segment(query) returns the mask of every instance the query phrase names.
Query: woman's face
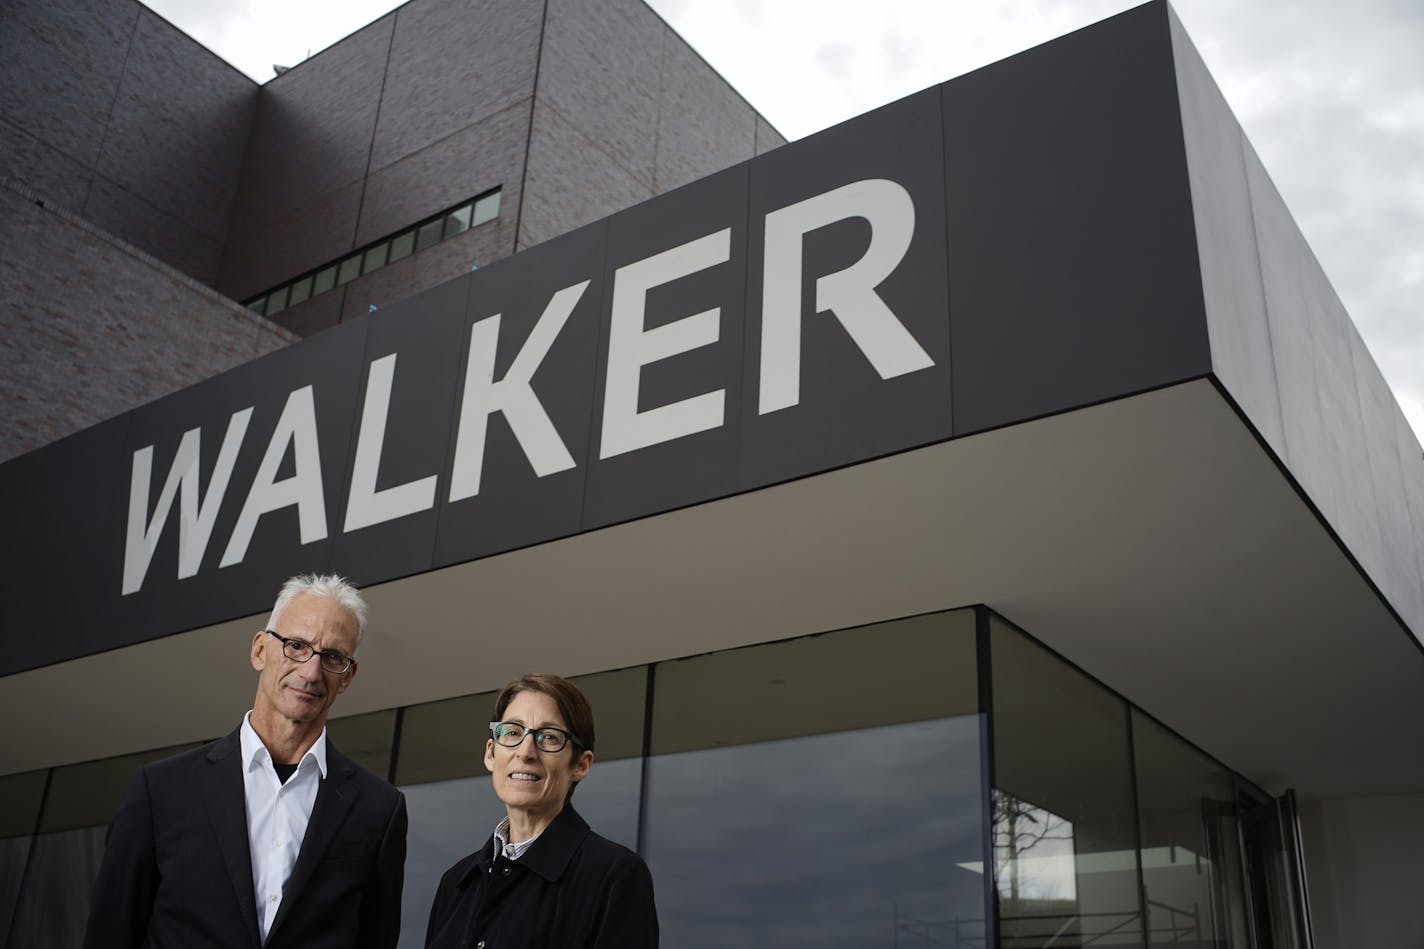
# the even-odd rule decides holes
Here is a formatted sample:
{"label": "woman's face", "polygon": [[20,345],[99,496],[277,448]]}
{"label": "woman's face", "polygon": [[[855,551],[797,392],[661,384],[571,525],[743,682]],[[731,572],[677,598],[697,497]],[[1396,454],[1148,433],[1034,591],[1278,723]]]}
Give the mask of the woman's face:
{"label": "woman's face", "polygon": [[[520,811],[527,817],[541,823],[551,820],[563,807],[572,784],[587,775],[593,759],[592,753],[580,749],[571,741],[555,754],[536,749],[533,737],[529,732],[519,746],[512,748],[487,740],[484,763],[492,774],[495,793],[510,812]],[[520,723],[531,729],[554,727],[569,731],[569,725],[562,719],[553,698],[538,692],[524,691],[515,695],[502,717],[503,721]]]}

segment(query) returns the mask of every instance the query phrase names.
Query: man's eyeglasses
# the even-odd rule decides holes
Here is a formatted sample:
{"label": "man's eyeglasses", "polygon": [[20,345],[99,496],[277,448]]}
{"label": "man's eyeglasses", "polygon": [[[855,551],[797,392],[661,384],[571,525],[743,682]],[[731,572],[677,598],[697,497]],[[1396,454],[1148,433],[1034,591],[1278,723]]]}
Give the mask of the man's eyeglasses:
{"label": "man's eyeglasses", "polygon": [[496,743],[502,746],[511,748],[520,746],[527,735],[533,734],[535,747],[540,751],[552,753],[561,751],[570,741],[580,748],[584,747],[577,737],[565,730],[549,726],[533,729],[516,722],[490,722],[491,733]]}
{"label": "man's eyeglasses", "polygon": [[281,642],[283,654],[292,661],[302,663],[312,658],[313,655],[319,655],[321,668],[326,672],[336,675],[345,674],[355,662],[353,658],[334,650],[323,650],[319,652],[311,644],[299,639],[284,637],[271,629],[264,631]]}

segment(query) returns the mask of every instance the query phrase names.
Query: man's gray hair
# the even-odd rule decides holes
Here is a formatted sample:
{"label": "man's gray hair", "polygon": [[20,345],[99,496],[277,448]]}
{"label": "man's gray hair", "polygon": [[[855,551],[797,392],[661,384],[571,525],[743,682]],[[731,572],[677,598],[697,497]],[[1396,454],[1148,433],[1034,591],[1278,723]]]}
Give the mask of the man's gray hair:
{"label": "man's gray hair", "polygon": [[330,599],[353,614],[358,624],[358,646],[365,633],[367,621],[367,605],[356,587],[343,577],[332,575],[303,574],[288,579],[284,584],[275,602],[267,624],[267,629],[275,629],[282,613],[294,598],[303,593]]}

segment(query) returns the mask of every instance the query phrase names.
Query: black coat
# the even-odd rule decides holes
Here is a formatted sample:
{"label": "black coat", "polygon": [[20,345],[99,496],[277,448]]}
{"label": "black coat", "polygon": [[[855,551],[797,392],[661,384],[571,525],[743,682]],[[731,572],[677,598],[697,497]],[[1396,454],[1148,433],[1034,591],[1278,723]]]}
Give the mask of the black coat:
{"label": "black coat", "polygon": [[478,851],[461,860],[444,873],[433,903],[425,945],[429,949],[574,949],[591,946],[600,949],[642,949],[658,945],[658,928],[651,876],[646,865],[635,853],[594,833],[571,805],[567,805],[517,862],[495,857],[493,837]]}
{"label": "black coat", "polygon": [[398,940],[407,822],[404,796],[385,781],[364,770],[328,744],[328,772],[320,785],[306,832],[265,947],[260,943],[249,846],[239,732],[234,731],[222,740],[139,768],[109,829],[106,850],[94,888],[85,941],[85,949],[196,949],[213,946],[240,949],[394,948]]}

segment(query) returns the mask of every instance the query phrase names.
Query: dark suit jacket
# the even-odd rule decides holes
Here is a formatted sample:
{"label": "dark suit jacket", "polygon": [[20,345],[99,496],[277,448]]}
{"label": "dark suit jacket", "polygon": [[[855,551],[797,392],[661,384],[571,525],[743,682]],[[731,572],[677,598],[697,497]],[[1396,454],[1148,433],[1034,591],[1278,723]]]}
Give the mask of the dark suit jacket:
{"label": "dark suit jacket", "polygon": [[426,938],[426,949],[466,949],[474,946],[503,949],[657,949],[659,934],[651,876],[645,862],[631,851],[594,833],[572,806],[567,804],[517,862],[495,855],[492,837],[481,850],[459,861],[444,874],[433,903]]}
{"label": "dark suit jacket", "polygon": [[[84,949],[202,949],[206,947],[261,948],[247,831],[239,731],[210,744],[143,767],[136,774],[108,832],[106,850],[92,898]],[[394,947],[398,941],[407,823],[404,795],[335,750],[328,741],[328,772],[317,793],[310,821],[266,944],[267,949],[336,947]]]}

